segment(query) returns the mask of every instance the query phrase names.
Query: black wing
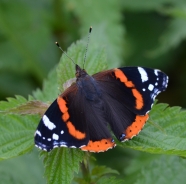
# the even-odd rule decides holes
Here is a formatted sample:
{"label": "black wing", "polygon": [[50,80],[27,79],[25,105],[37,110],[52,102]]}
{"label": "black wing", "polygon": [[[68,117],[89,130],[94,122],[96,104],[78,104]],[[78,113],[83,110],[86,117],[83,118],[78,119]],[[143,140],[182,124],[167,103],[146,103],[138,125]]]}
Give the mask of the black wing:
{"label": "black wing", "polygon": [[155,98],[158,94],[166,89],[168,82],[168,77],[162,71],[147,68],[137,67],[125,67],[123,68],[119,68],[98,73],[93,76],[101,88],[103,94],[102,94],[105,105],[105,111],[107,115],[107,119],[114,133],[119,140],[122,141],[129,139],[138,134],[143,127],[148,118],[148,113],[151,109],[154,102]]}
{"label": "black wing", "polygon": [[37,147],[44,150],[49,151],[56,147],[65,147],[80,148],[84,151],[100,152],[116,146],[107,127],[107,124],[104,117],[100,106],[87,100],[81,93],[76,86],[76,84],[74,84],[64,93],[56,99],[48,109],[42,118],[36,131],[35,136],[35,143]]}

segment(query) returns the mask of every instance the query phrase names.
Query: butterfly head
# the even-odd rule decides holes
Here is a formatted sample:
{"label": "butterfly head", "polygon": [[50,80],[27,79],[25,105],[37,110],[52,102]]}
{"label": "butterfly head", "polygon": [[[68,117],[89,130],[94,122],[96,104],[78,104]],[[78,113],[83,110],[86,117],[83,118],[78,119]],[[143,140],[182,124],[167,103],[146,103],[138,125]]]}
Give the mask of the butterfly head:
{"label": "butterfly head", "polygon": [[78,78],[82,78],[86,76],[87,75],[88,75],[86,71],[85,70],[85,69],[80,68],[76,63],[76,75],[75,73],[77,79]]}

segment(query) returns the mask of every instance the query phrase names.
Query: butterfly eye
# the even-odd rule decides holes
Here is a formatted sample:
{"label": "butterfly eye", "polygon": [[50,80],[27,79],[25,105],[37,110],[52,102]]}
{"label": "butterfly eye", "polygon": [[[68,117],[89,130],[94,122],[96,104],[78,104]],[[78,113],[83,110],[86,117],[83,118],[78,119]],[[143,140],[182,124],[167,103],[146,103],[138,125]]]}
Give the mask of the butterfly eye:
{"label": "butterfly eye", "polygon": [[76,78],[80,77],[80,72],[78,71],[76,71],[76,75],[75,73]]}

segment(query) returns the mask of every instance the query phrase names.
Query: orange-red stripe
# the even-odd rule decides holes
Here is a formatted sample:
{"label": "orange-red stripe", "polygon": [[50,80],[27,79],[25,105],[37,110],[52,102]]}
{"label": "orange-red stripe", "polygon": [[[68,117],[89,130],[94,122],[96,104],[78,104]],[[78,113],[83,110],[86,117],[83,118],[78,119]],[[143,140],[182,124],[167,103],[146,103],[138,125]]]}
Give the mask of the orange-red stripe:
{"label": "orange-red stripe", "polygon": [[125,132],[124,131],[125,136],[126,134],[125,139],[131,139],[132,137],[137,135],[142,129],[149,117],[149,115],[147,114],[143,116],[141,116],[137,115],[134,122],[129,126],[127,128]]}
{"label": "orange-red stripe", "polygon": [[64,113],[68,111],[68,109],[66,105],[66,101],[61,97],[60,96],[57,98],[57,102],[62,113]]}
{"label": "orange-red stripe", "polygon": [[70,117],[70,114],[68,112],[68,107],[65,105],[67,104],[65,100],[61,97],[60,96],[57,98],[57,102],[59,106],[60,110],[63,114],[62,115],[62,120],[66,123],[68,130],[69,134],[76,138],[77,139],[84,139],[86,136],[86,134],[81,132],[75,128],[75,126],[71,123],[73,122],[68,121]]}
{"label": "orange-red stripe", "polygon": [[78,139],[84,139],[86,136],[86,134],[81,132],[78,130],[76,130],[75,126],[71,123],[73,122],[68,121],[67,123],[67,127],[70,134],[74,137]]}
{"label": "orange-red stripe", "polygon": [[66,122],[69,118],[70,117],[68,112],[66,112],[62,115],[62,119]]}
{"label": "orange-red stripe", "polygon": [[116,78],[120,79],[120,81],[124,83],[126,87],[131,88],[133,95],[136,99],[136,107],[135,105],[136,109],[138,109],[139,110],[143,108],[144,104],[142,96],[139,91],[135,88],[135,86],[132,81],[129,81],[124,73],[119,69],[115,69],[114,71],[115,75]]}
{"label": "orange-red stripe", "polygon": [[134,87],[134,83],[133,85],[132,81],[128,81],[128,80],[124,73],[119,69],[115,69],[115,74],[116,78],[119,78],[121,82],[126,83],[124,84],[128,87]]}
{"label": "orange-red stripe", "polygon": [[81,147],[81,150],[85,151],[96,152],[102,152],[107,151],[107,150],[112,148],[116,146],[116,145],[112,140],[111,138],[107,139],[103,139],[99,141],[92,141],[90,140],[88,144],[85,146]]}
{"label": "orange-red stripe", "polygon": [[144,105],[142,96],[137,89],[133,88],[135,89],[132,89],[132,92],[134,96],[136,99],[136,109],[140,109],[138,110],[142,109],[143,105]]}

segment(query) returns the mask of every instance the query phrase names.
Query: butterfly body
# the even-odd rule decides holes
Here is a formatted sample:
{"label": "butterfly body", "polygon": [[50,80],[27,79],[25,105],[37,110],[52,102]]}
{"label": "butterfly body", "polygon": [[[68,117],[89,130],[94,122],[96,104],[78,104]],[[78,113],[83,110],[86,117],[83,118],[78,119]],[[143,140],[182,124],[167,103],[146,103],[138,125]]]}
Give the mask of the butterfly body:
{"label": "butterfly body", "polygon": [[76,86],[78,90],[81,94],[83,96],[87,99],[87,100],[96,102],[97,100],[99,101],[101,97],[101,91],[94,78],[86,73],[86,71],[81,69],[79,73],[78,71],[78,76],[76,72],[77,79],[76,82]]}
{"label": "butterfly body", "polygon": [[103,152],[116,146],[110,130],[110,128],[119,141],[124,141],[130,139],[139,133],[143,127],[149,116],[148,114],[151,109],[156,96],[167,88],[168,80],[168,76],[159,70],[140,67],[129,67],[117,68],[97,73],[92,76],[88,75],[85,70],[76,65],[76,83],[74,83],[52,103],[42,118],[35,133],[35,145],[43,150],[49,151],[57,147],[64,147],[79,148],[84,151],[97,152]]}

